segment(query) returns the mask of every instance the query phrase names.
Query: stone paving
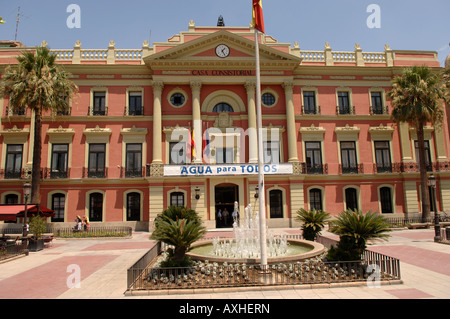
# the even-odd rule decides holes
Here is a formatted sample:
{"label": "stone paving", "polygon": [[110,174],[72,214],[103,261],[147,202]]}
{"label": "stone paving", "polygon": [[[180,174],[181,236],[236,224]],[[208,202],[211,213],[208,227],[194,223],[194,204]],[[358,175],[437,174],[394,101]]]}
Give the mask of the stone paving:
{"label": "stone paving", "polygon": [[[422,230],[398,230],[392,232],[390,240],[373,243],[368,249],[401,259],[402,284],[382,285],[377,288],[372,288],[365,285],[354,286],[341,284],[331,288],[311,285],[255,288],[251,289],[241,288],[177,291],[173,294],[159,294],[132,296],[125,296],[126,284],[126,270],[136,262],[155,243],[149,239],[149,233],[141,232],[134,233],[131,239],[56,239],[52,245],[39,252],[31,252],[28,256],[5,262],[0,264],[0,299],[215,299],[219,300],[236,299],[242,300],[249,299],[446,299],[450,298],[450,245],[433,243],[434,229]],[[274,233],[292,234],[297,231],[293,229],[274,229]],[[214,237],[217,233],[224,237],[229,235],[225,229],[216,233],[210,232],[207,237]],[[77,287],[75,279],[78,274],[81,280]],[[323,236],[335,237],[324,231]]]}

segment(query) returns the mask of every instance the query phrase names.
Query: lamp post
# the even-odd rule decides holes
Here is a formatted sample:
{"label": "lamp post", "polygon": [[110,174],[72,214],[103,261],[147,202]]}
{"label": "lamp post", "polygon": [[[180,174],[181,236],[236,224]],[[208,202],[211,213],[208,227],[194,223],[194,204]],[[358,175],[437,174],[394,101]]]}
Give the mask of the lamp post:
{"label": "lamp post", "polygon": [[428,179],[429,186],[431,187],[432,191],[432,200],[434,211],[434,221],[435,235],[434,240],[435,242],[439,242],[441,240],[440,231],[439,216],[437,208],[436,195],[436,180],[435,175],[431,174]]}
{"label": "lamp post", "polygon": [[24,215],[23,235],[23,236],[25,239],[26,240],[28,234],[27,217],[27,207],[28,199],[30,195],[31,191],[31,184],[27,182],[28,183],[25,183],[23,187],[24,201],[25,206]]}

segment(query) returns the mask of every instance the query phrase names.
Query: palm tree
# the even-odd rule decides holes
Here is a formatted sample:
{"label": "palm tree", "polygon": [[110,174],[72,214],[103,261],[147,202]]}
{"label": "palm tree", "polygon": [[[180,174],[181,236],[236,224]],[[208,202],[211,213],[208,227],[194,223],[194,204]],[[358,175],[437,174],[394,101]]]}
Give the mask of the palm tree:
{"label": "palm tree", "polygon": [[385,217],[377,213],[373,213],[370,211],[365,214],[358,210],[346,210],[339,214],[337,218],[330,223],[330,232],[340,236],[340,240],[336,248],[331,249],[327,257],[331,260],[345,260],[349,261],[354,260],[359,260],[367,245],[367,241],[375,239],[386,239],[390,236],[386,233],[391,231]]}
{"label": "palm tree", "polygon": [[308,211],[304,209],[301,209],[296,212],[295,220],[302,223],[301,228],[303,232],[303,237],[307,240],[314,241],[321,231],[325,226],[325,222],[330,218],[329,214],[320,210],[316,210]]}
{"label": "palm tree", "polygon": [[169,259],[162,265],[172,267],[179,267],[188,266],[189,262],[185,257],[190,248],[191,244],[195,242],[204,236],[206,232],[206,228],[202,226],[201,219],[195,211],[185,207],[176,207],[172,206],[167,209],[155,219],[155,228],[150,239],[159,240],[169,245],[173,246],[173,248],[169,250]]}
{"label": "palm tree", "polygon": [[443,100],[446,100],[445,93],[446,89],[442,80],[442,73],[438,73],[425,66],[416,66],[404,69],[402,76],[396,77],[393,81],[393,89],[387,93],[387,97],[391,99],[393,108],[391,116],[395,123],[405,122],[416,129],[418,145],[420,178],[421,186],[422,210],[422,218],[425,223],[430,213],[430,205],[428,191],[427,170],[425,156],[424,127],[429,123],[436,127],[440,125],[444,116],[443,105]]}
{"label": "palm tree", "polygon": [[38,47],[35,54],[29,50],[17,57],[18,64],[9,66],[4,74],[0,88],[0,96],[5,97],[9,97],[11,110],[26,110],[27,106],[35,114],[34,139],[33,154],[31,203],[40,204],[41,155],[42,141],[42,117],[43,113],[50,110],[53,114],[59,111],[66,111],[69,107],[69,100],[78,92],[78,88],[69,78],[69,73],[63,70],[61,66],[55,63],[56,56],[51,54],[50,50],[46,47]]}

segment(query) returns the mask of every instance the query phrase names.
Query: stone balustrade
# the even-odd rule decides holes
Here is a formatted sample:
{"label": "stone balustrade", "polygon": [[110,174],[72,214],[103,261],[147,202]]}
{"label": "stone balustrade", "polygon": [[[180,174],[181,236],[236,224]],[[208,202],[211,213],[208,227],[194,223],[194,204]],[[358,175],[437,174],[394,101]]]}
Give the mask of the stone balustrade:
{"label": "stone balustrade", "polygon": [[[62,49],[50,50],[55,55],[58,62],[70,62],[73,64],[79,64],[86,61],[95,62],[106,62],[109,64],[113,64],[117,62],[130,62],[134,63],[138,62],[143,64],[143,58],[153,52],[146,40],[141,49],[116,49],[114,41],[111,41],[107,49],[82,49],[79,40],[75,45],[74,49]],[[305,50],[301,50],[297,47],[292,53],[301,57],[303,64],[318,64],[333,65],[341,63],[347,63],[356,64],[356,66],[363,66],[366,64],[383,64],[387,66],[392,66],[392,52],[386,44],[384,52],[363,52],[357,43],[355,46],[355,51],[332,51],[327,42],[323,51]]]}

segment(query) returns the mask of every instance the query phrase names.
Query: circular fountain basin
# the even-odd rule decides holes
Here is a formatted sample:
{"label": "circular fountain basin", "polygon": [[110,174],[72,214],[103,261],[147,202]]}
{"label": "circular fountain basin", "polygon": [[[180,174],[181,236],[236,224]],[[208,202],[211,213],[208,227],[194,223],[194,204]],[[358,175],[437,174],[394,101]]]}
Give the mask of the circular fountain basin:
{"label": "circular fountain basin", "polygon": [[[315,257],[321,254],[325,251],[325,247],[320,243],[304,240],[300,240],[288,239],[288,250],[285,256],[271,257],[266,258],[268,263],[291,262],[300,261]],[[238,263],[255,264],[260,263],[260,258],[229,258],[216,256],[213,252],[213,240],[207,240],[194,243],[191,247],[191,250],[187,254],[193,260],[216,262],[221,263],[225,262],[232,263]]]}

